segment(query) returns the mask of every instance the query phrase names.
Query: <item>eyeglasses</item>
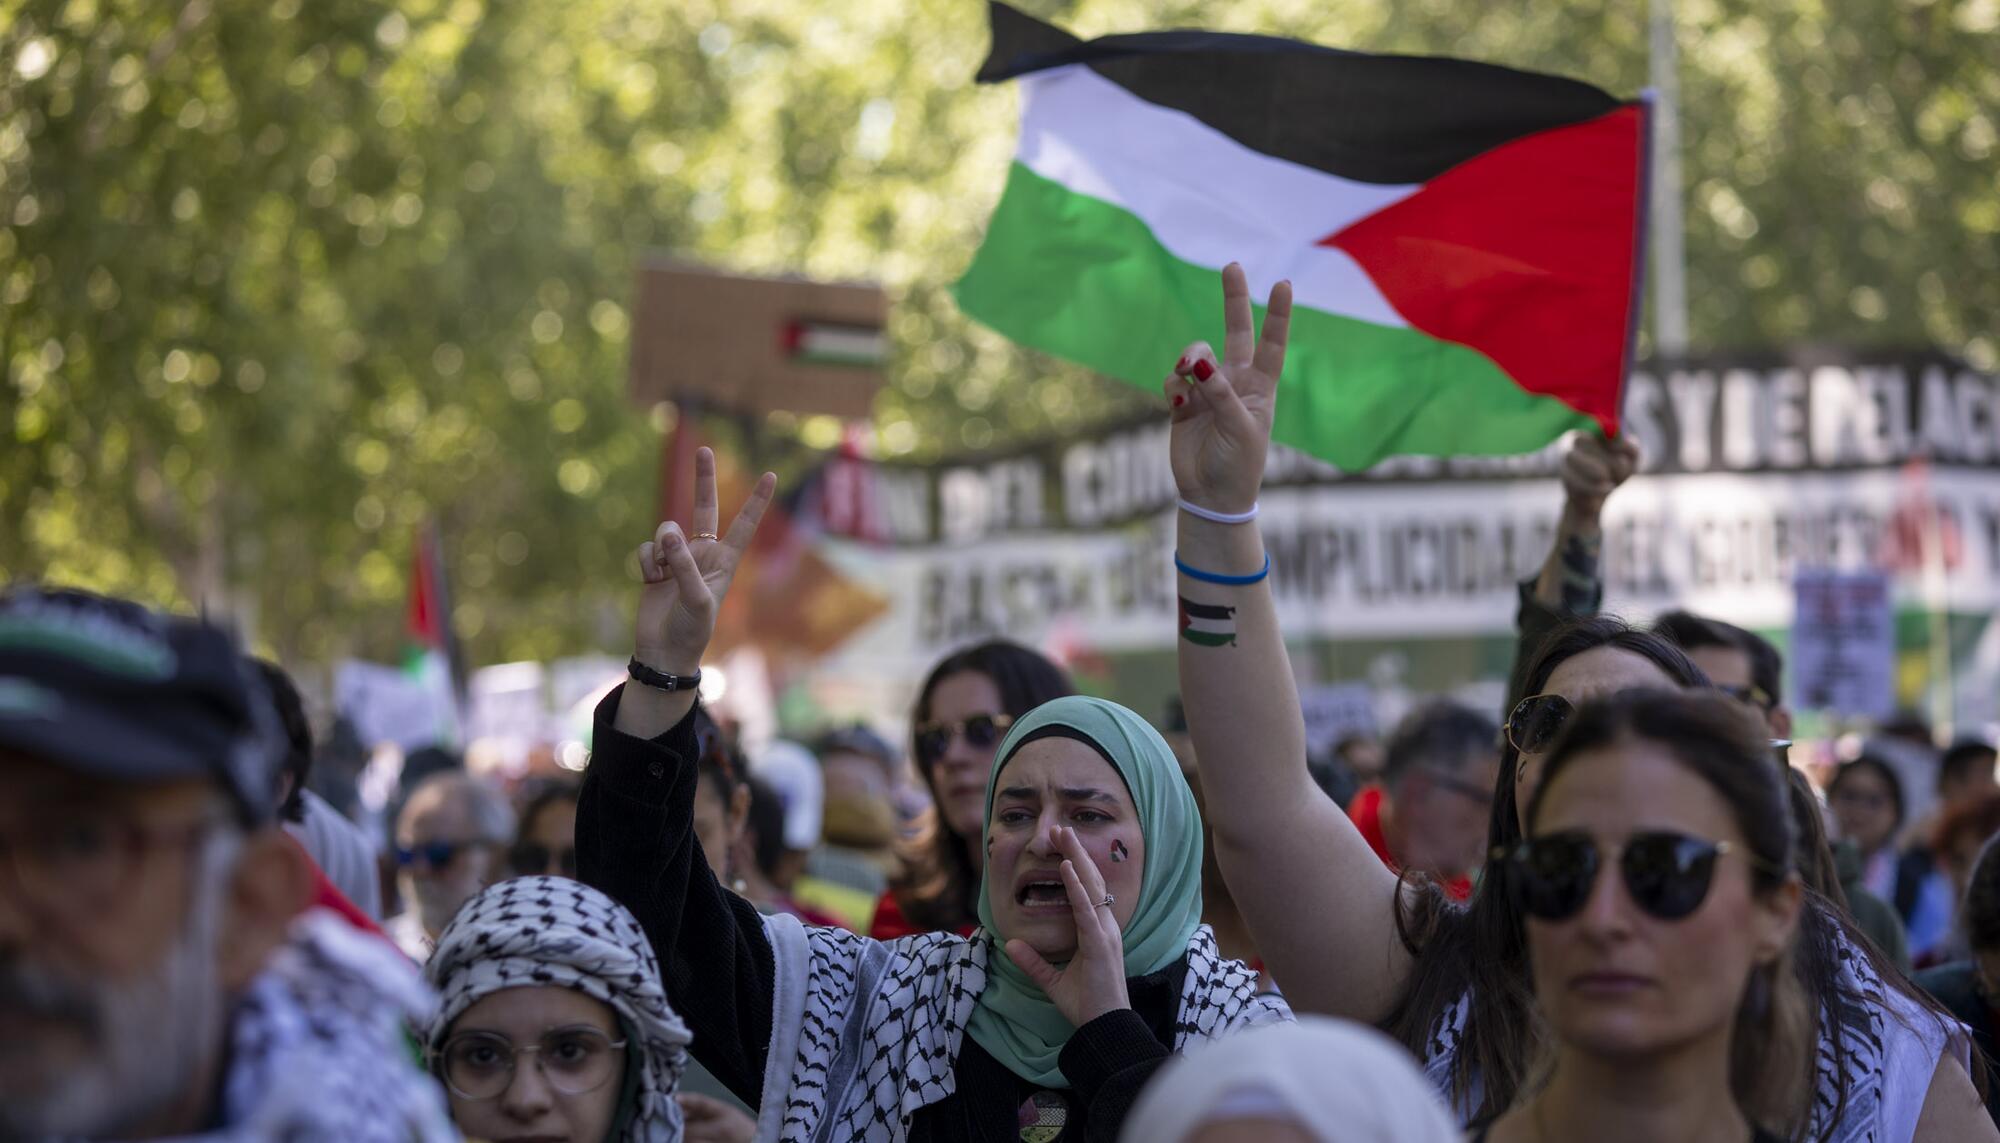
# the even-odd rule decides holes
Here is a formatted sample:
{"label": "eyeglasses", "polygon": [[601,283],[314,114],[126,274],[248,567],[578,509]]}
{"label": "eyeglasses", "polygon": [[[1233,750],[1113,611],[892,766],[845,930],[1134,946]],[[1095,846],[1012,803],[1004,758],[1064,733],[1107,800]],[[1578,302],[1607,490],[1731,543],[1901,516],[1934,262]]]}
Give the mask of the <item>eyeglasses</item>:
{"label": "eyeglasses", "polygon": [[[1687,917],[1701,905],[1709,890],[1717,857],[1739,851],[1728,842],[1711,842],[1672,831],[1636,832],[1614,851],[1627,894],[1642,911],[1657,919],[1670,921]],[[1511,849],[1497,849],[1492,856],[1509,864],[1515,870],[1515,899],[1525,912],[1544,921],[1565,921],[1581,911],[1591,895],[1603,857],[1598,842],[1582,831],[1563,831],[1523,840]],[[1742,856],[1758,868],[1776,872],[1773,866],[1745,850]]]}
{"label": "eyeglasses", "polygon": [[38,912],[73,914],[104,906],[124,889],[153,851],[196,846],[223,822],[215,816],[169,826],[140,823],[111,814],[85,811],[36,815],[24,821],[11,837],[0,836],[0,867],[29,904]]}
{"label": "eyeglasses", "polygon": [[999,742],[1014,720],[1013,716],[1005,714],[977,714],[958,721],[928,723],[916,728],[915,741],[920,759],[927,765],[934,762],[943,755],[957,735],[962,732],[968,745],[979,750],[989,749]]}
{"label": "eyeglasses", "polygon": [[[1504,727],[1505,738],[1521,754],[1541,754],[1551,747],[1577,711],[1575,706],[1559,694],[1539,694],[1522,699],[1511,712]],[[1737,700],[1768,711],[1772,704],[1770,696],[1760,688],[1752,687],[1719,687],[1715,689]],[[1769,739],[1773,750],[1781,750],[1793,744],[1789,739]]]}
{"label": "eyeglasses", "polygon": [[577,861],[575,847],[567,846],[554,850],[542,845],[522,842],[512,847],[509,852],[510,864],[517,875],[527,876],[551,873],[552,862],[556,864],[561,876],[572,878],[576,877]]}
{"label": "eyeglasses", "polygon": [[550,1030],[533,1045],[517,1046],[502,1036],[486,1032],[467,1032],[449,1039],[440,1052],[442,1077],[453,1092],[468,1100],[486,1100],[499,1097],[512,1085],[518,1057],[533,1053],[542,1075],[557,1092],[576,1096],[597,1090],[619,1073],[626,1040],[611,1041],[604,1033],[592,1027],[569,1027]]}
{"label": "eyeglasses", "polygon": [[477,840],[427,842],[410,848],[397,847],[393,854],[398,867],[406,869],[420,867],[433,871],[442,870],[451,865],[460,852],[489,843]]}
{"label": "eyeglasses", "polygon": [[1509,715],[1504,728],[1508,742],[1521,754],[1539,754],[1551,745],[1575,713],[1575,707],[1566,699],[1556,694],[1539,694],[1522,699]]}

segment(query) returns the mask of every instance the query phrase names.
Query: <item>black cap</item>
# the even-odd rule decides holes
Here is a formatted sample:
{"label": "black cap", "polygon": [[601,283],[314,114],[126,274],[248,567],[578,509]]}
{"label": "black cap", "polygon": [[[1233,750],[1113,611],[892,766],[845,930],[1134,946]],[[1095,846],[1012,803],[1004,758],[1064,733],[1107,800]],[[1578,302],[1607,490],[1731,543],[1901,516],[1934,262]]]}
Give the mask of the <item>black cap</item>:
{"label": "black cap", "polygon": [[139,784],[208,777],[223,787],[248,825],[272,818],[283,746],[274,710],[229,632],[210,624],[158,614],[136,604],[77,591],[18,588],[0,594],[0,747],[109,780]]}

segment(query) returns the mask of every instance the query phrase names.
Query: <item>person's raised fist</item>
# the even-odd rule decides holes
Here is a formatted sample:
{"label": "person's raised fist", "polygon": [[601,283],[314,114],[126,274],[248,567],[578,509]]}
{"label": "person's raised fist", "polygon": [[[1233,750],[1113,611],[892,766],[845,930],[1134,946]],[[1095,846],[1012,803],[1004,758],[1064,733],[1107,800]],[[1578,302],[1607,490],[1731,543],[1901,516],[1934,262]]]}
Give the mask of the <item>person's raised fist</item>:
{"label": "person's raised fist", "polygon": [[1635,473],[1641,459],[1637,444],[1627,437],[1607,438],[1595,432],[1572,432],[1568,437],[1560,469],[1560,479],[1566,495],[1568,510],[1576,515],[1593,518],[1600,514],[1607,496]]}

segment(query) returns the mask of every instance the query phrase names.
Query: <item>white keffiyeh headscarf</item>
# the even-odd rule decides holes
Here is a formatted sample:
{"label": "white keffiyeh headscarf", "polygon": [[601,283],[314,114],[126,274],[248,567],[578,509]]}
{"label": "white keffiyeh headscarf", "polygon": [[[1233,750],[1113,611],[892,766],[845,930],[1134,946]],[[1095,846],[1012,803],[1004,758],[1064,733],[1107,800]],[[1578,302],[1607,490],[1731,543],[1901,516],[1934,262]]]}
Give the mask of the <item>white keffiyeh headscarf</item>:
{"label": "white keffiyeh headscarf", "polygon": [[458,1016],[484,996],[513,987],[555,986],[573,989],[607,1004],[617,1013],[629,1043],[626,1068],[636,1070],[635,1099],[616,1137],[634,1143],[671,1143],[682,1136],[681,1114],[674,1096],[685,1062],[690,1033],[668,1003],[650,942],[631,913],[594,888],[566,878],[539,876],[508,880],[491,886],[466,903],[442,933],[424,972],[440,995],[440,1006],[425,1035],[431,1053],[440,1050]]}

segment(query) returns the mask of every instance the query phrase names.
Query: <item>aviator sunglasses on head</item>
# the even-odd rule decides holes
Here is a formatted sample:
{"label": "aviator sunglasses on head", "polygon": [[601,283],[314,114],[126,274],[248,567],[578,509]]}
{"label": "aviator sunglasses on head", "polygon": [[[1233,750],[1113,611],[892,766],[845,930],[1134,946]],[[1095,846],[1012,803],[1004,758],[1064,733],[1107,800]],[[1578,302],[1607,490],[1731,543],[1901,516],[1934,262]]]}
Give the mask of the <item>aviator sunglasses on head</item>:
{"label": "aviator sunglasses on head", "polygon": [[[1613,851],[1628,895],[1636,906],[1653,918],[1670,921],[1686,917],[1700,907],[1710,888],[1717,857],[1737,852],[1757,868],[1777,873],[1768,862],[1727,842],[1713,842],[1670,831],[1648,831],[1634,834]],[[1580,912],[1590,897],[1605,854],[1596,840],[1583,831],[1561,831],[1524,840],[1512,847],[1494,850],[1494,859],[1506,862],[1514,873],[1514,896],[1525,913],[1546,921],[1564,921]]]}
{"label": "aviator sunglasses on head", "polygon": [[[1536,694],[1522,699],[1509,715],[1503,729],[1507,740],[1518,753],[1525,755],[1542,754],[1550,748],[1576,713],[1576,707],[1568,700],[1557,694]],[[1721,693],[1762,710],[1762,690],[1747,696],[1736,693],[1739,689],[1715,688]],[[1770,739],[1771,748],[1782,749],[1791,746],[1790,739]]]}

